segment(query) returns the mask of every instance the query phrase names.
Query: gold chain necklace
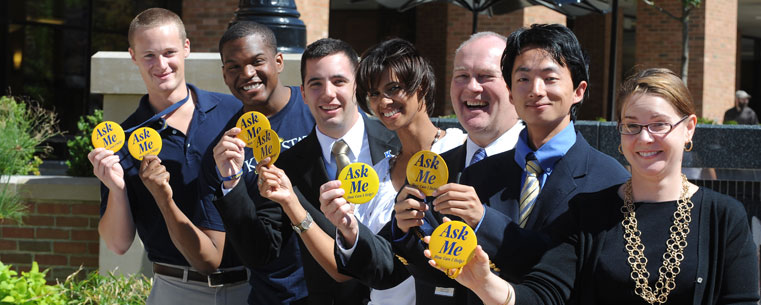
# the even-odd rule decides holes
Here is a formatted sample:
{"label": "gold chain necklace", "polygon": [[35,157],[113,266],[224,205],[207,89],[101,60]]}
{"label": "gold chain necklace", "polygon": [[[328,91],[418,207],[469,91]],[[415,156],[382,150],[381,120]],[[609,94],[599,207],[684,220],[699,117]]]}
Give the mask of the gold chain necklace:
{"label": "gold chain necklace", "polygon": [[632,269],[631,276],[635,283],[635,293],[651,304],[657,303],[661,304],[666,303],[668,295],[675,287],[675,278],[680,272],[680,265],[684,257],[683,252],[687,245],[686,238],[690,230],[688,225],[691,221],[691,210],[695,204],[688,197],[689,183],[685,175],[682,175],[682,192],[680,198],[677,202],[677,208],[673,215],[674,222],[669,231],[670,236],[666,243],[666,250],[663,256],[663,264],[659,269],[659,277],[654,289],[650,287],[648,283],[649,273],[646,268],[647,259],[644,255],[645,247],[640,238],[642,232],[638,230],[636,215],[634,210],[631,179],[624,185],[624,204],[621,208],[624,218],[621,223],[624,230],[623,236],[626,243],[625,248],[629,255],[628,262]]}

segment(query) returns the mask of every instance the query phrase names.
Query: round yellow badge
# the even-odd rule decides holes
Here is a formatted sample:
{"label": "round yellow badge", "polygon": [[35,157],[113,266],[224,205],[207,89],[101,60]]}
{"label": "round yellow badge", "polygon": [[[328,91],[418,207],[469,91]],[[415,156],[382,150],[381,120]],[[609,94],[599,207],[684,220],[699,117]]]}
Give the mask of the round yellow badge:
{"label": "round yellow badge", "polygon": [[451,221],[439,225],[432,233],[428,249],[430,250],[432,259],[436,262],[438,266],[448,269],[459,268],[464,266],[472,257],[477,244],[477,238],[474,232],[466,223],[459,221]]}
{"label": "round yellow badge", "polygon": [[448,182],[448,168],[442,157],[435,153],[430,151],[424,150],[414,154],[409,161],[406,168],[406,177],[409,184],[419,189],[427,196],[431,196],[434,190]]}
{"label": "round yellow badge", "polygon": [[267,157],[271,158],[270,164],[274,164],[278,157],[280,152],[280,143],[279,138],[277,134],[274,130],[270,129],[265,129],[260,132],[257,135],[254,139],[253,151],[254,157],[258,163]]}
{"label": "round yellow badge", "polygon": [[245,142],[247,147],[253,148],[255,145],[257,135],[267,129],[271,129],[270,123],[266,116],[261,113],[254,111],[250,111],[243,114],[238,120],[236,124],[236,127],[241,129],[241,133],[237,137]]}
{"label": "round yellow badge", "polygon": [[338,177],[341,182],[341,187],[345,192],[344,197],[348,202],[358,204],[369,202],[377,194],[379,187],[379,179],[375,170],[369,165],[359,162],[352,163],[343,168]]}
{"label": "round yellow badge", "polygon": [[131,133],[128,140],[128,150],[133,157],[138,160],[142,160],[145,155],[157,155],[160,153],[162,146],[162,140],[159,134],[154,129],[147,127],[141,127]]}
{"label": "round yellow badge", "polygon": [[92,133],[91,138],[94,148],[101,148],[101,147],[114,152],[119,151],[123,146],[125,139],[125,133],[120,125],[111,121],[103,121],[95,127]]}

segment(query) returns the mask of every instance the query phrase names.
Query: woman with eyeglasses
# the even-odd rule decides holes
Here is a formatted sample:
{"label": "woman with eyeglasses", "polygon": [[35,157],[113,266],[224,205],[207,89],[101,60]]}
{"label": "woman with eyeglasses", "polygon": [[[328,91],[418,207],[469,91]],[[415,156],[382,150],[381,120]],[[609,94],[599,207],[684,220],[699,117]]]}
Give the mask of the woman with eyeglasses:
{"label": "woman with eyeglasses", "polygon": [[456,280],[473,291],[486,304],[758,304],[759,272],[755,247],[751,237],[747,216],[741,203],[730,197],[690,183],[681,172],[683,153],[695,147],[692,140],[697,121],[690,93],[679,77],[667,69],[647,69],[629,78],[622,86],[619,93],[620,108],[618,130],[621,136],[620,150],[631,166],[632,177],[628,182],[596,193],[578,195],[569,204],[571,209],[562,222],[570,234],[545,255],[520,284],[508,283],[490,272],[486,253],[477,247],[473,258]]}
{"label": "woman with eyeglasses", "polygon": [[[400,39],[392,39],[377,44],[364,53],[358,67],[356,96],[360,107],[366,112],[375,115],[385,127],[396,132],[403,147],[397,156],[389,156],[374,166],[380,181],[378,193],[370,202],[354,206],[353,216],[366,227],[376,234],[390,221],[397,193],[406,182],[406,166],[413,154],[422,150],[429,150],[437,153],[441,153],[463,144],[467,137],[460,129],[454,128],[443,130],[435,126],[428,117],[434,108],[435,80],[433,69],[428,60],[421,56],[410,42]],[[371,291],[371,304],[415,304],[415,285],[412,277],[408,277],[397,286],[388,289]],[[341,211],[325,211],[325,206],[347,206],[341,196],[343,192],[335,180],[321,186],[321,202],[323,211],[340,231],[347,226],[334,222],[337,217],[328,216]],[[340,252],[354,248],[355,239],[343,237],[341,231],[336,238]]]}

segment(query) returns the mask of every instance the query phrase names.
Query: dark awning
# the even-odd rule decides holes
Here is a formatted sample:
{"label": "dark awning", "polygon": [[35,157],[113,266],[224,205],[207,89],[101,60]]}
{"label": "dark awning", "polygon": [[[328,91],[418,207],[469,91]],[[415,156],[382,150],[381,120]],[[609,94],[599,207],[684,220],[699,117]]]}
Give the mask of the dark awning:
{"label": "dark awning", "polygon": [[[465,8],[475,13],[504,14],[526,7],[536,5],[542,5],[569,16],[582,16],[591,13],[599,13],[603,14],[608,13],[611,9],[611,0],[374,0],[378,3],[386,7],[403,11],[410,9],[418,5],[433,2],[449,2]],[[366,0],[350,0],[350,2],[357,2]]]}

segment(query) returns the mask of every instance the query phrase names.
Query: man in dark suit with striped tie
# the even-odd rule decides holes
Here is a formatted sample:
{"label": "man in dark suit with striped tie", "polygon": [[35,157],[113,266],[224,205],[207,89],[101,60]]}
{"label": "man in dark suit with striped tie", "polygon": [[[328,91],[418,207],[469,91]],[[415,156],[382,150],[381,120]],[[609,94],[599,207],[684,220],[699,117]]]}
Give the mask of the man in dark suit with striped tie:
{"label": "man in dark suit with striped tie", "polygon": [[511,91],[510,99],[527,128],[521,133],[515,149],[489,158],[469,168],[462,176],[463,183],[474,186],[485,205],[484,217],[475,227],[479,244],[489,255],[503,278],[510,280],[519,280],[552,244],[566,233],[559,229],[560,218],[568,210],[568,201],[577,194],[598,191],[626,181],[630,175],[617,161],[593,148],[574,127],[577,112],[587,95],[588,73],[587,60],[573,32],[564,25],[535,25],[517,30],[509,36],[502,63],[502,72]]}

